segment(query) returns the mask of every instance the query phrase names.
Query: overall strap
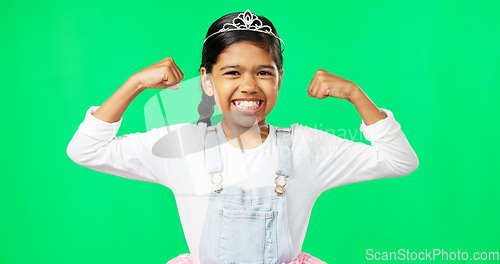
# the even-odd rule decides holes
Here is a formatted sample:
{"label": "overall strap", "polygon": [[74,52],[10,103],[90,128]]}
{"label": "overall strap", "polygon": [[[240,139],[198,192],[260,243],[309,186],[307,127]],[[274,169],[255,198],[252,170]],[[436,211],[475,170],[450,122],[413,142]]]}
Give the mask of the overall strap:
{"label": "overall strap", "polygon": [[[217,134],[217,130],[216,126],[211,126],[206,129],[204,146],[205,160],[212,182],[214,191],[218,193],[222,190],[222,165],[220,153],[220,149]],[[284,188],[286,185],[286,179],[290,176],[291,158],[291,138],[292,128],[286,128],[276,127],[276,134],[278,149],[278,157],[277,176],[275,179],[276,186],[275,190],[276,194],[280,195],[284,192]],[[280,177],[284,177],[280,184],[277,182]]]}
{"label": "overall strap", "polygon": [[[277,173],[276,171],[277,176],[275,180],[276,186],[275,191],[279,196],[284,192],[284,188],[286,184],[286,179],[290,176],[291,158],[291,137],[292,129],[283,127],[276,127],[276,133],[278,149],[278,160]],[[284,178],[284,184],[282,183],[278,184],[278,180],[280,176]]]}
{"label": "overall strap", "polygon": [[222,164],[220,156],[220,147],[217,136],[217,130],[216,126],[207,127],[205,134],[204,147],[205,159],[205,163],[208,169],[208,171],[211,176],[211,180],[213,184],[214,191],[218,193],[222,190]]}

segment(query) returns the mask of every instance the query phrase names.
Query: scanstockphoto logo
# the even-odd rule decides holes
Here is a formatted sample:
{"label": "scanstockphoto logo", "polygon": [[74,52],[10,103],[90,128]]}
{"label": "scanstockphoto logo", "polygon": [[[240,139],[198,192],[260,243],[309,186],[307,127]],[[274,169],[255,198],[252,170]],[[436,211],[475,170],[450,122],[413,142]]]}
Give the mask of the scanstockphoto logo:
{"label": "scanstockphoto logo", "polygon": [[324,128],[322,124],[315,124],[309,127],[319,130],[314,133],[312,138],[308,139],[309,158],[312,160],[323,161],[327,157],[334,155],[341,155],[345,158],[350,155],[355,159],[360,153],[356,151],[347,151],[345,141],[355,142],[354,147],[348,148],[351,150],[356,150],[360,148],[365,148],[370,146],[361,142],[364,138],[361,131],[358,129],[340,129]]}
{"label": "scanstockphoto logo", "polygon": [[161,139],[157,141],[153,148],[153,152],[156,156],[166,158],[181,158],[187,155],[203,151],[203,145],[188,144],[188,142],[182,142],[191,139],[196,138],[194,127],[199,123],[204,123],[208,125],[214,125],[221,121],[223,116],[215,105],[214,97],[207,96],[202,90],[202,80],[211,80],[209,73],[205,79],[199,76],[181,82],[179,87],[176,90],[168,89],[161,90],[149,99],[144,106],[145,123],[147,131],[162,128],[166,130],[165,134]]}
{"label": "scanstockphoto logo", "polygon": [[355,129],[337,128],[338,129],[323,127],[325,126],[321,123],[314,123],[313,125],[309,125],[309,127],[337,136],[344,139],[347,139],[355,141],[362,141],[364,138],[361,131],[359,129]]}
{"label": "scanstockphoto logo", "polygon": [[466,251],[458,249],[456,250],[447,250],[440,248],[438,249],[427,249],[419,251],[407,249],[399,249],[396,251],[377,251],[373,249],[367,249],[365,258],[369,261],[395,261],[399,263],[398,261],[413,261],[423,263],[427,263],[433,261],[449,261],[455,263],[462,263],[459,261],[464,261],[469,260],[476,261],[471,263],[479,263],[478,261],[495,261],[496,264],[500,259],[500,251],[484,251],[478,250]]}
{"label": "scanstockphoto logo", "polygon": [[[223,116],[215,104],[214,97],[204,94],[202,88],[202,82],[215,86],[209,73],[205,78],[198,76],[181,82],[179,88],[175,90],[168,89],[161,90],[149,99],[144,106],[144,117],[147,132],[153,129],[163,128],[166,129],[165,136],[158,142],[167,144],[171,149],[180,151],[171,151],[167,153],[158,153],[158,156],[168,158],[179,158],[196,152],[203,151],[203,146],[196,148],[186,149],[181,146],[179,140],[187,138],[195,132],[193,128],[196,124],[204,122],[208,125],[215,125],[222,121]],[[360,129],[340,128],[334,128],[328,127],[321,123],[314,123],[307,126],[324,132],[328,134],[321,133],[317,133],[315,137],[308,140],[317,141],[325,140],[324,136],[329,136],[334,135],[341,138],[356,141],[361,141],[364,139]],[[315,155],[321,156],[321,153],[329,151],[326,147],[320,148]],[[234,114],[235,117],[248,118],[249,115],[236,116],[236,113],[230,112],[229,114]],[[187,146],[193,144],[182,144]],[[298,119],[297,123],[302,123]]]}
{"label": "scanstockphoto logo", "polygon": [[[198,131],[195,126],[200,123],[204,123],[208,125],[215,125],[222,121],[223,116],[215,103],[214,97],[203,93],[202,84],[207,88],[216,87],[208,73],[206,77],[198,76],[181,82],[179,87],[176,90],[168,89],[161,90],[149,99],[144,106],[145,123],[147,131],[161,128],[166,130],[165,134],[155,145],[153,149],[154,154],[159,157],[170,158],[181,158],[187,155],[203,151],[203,144],[189,144],[188,140],[196,139]],[[315,133],[313,137],[307,139],[319,143],[334,135],[341,138],[356,141],[364,140],[360,129],[330,128],[321,123],[314,123],[307,126],[321,131],[325,133]],[[332,151],[331,146],[318,143],[318,147],[310,155],[320,158]],[[252,124],[256,121],[254,116],[246,114],[244,115],[232,111],[225,114],[232,115],[236,118],[242,118]],[[295,122],[301,124],[300,119]]]}

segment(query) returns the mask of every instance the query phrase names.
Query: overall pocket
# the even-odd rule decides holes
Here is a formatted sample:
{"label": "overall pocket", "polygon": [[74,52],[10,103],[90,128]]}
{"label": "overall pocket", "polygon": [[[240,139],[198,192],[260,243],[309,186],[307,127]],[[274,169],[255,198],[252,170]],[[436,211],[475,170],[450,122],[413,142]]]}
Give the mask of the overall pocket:
{"label": "overall pocket", "polygon": [[220,209],[218,212],[219,228],[220,232],[219,239],[218,259],[220,263],[232,263],[253,264],[272,263],[276,261],[277,257],[277,211],[256,211],[240,210]]}

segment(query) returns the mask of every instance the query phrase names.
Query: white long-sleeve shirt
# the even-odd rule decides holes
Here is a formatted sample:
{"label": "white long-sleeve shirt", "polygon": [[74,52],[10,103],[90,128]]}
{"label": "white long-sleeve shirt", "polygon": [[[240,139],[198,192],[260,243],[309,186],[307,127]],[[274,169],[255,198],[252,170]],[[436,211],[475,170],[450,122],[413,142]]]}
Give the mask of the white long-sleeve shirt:
{"label": "white long-sleeve shirt", "polygon": [[[112,123],[105,122],[92,115],[100,107],[92,106],[87,111],[85,117],[68,146],[67,155],[77,164],[101,172],[127,178],[161,184],[173,191],[186,240],[191,254],[198,258],[201,235],[208,203],[209,193],[213,191],[204,156],[203,147],[206,124],[202,123],[198,125],[186,123],[162,127],[143,133],[134,133],[116,137],[122,120]],[[368,126],[362,121],[360,129],[371,145],[344,139],[326,132],[298,124],[293,124],[291,166],[290,174],[285,187],[290,233],[292,238],[294,258],[300,253],[305,236],[313,204],[322,192],[341,185],[383,178],[403,176],[410,174],[418,167],[418,159],[390,110],[380,108],[388,117]],[[275,127],[270,124],[270,132],[265,142],[253,149],[240,149],[230,144],[222,131],[221,123],[217,123],[223,169],[223,186],[236,185],[245,188],[252,188],[266,186],[275,186],[277,163],[277,151]]]}

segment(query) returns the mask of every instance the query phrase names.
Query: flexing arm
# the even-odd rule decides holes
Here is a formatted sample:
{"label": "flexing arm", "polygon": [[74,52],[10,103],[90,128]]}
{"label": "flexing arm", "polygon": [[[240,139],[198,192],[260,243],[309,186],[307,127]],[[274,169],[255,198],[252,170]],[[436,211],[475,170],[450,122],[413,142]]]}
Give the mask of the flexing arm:
{"label": "flexing arm", "polygon": [[162,89],[163,88],[177,89],[179,87],[179,83],[183,78],[183,74],[177,66],[172,58],[168,57],[153,65],[138,72],[131,77],[109,98],[107,99],[93,115],[106,122],[111,123],[119,121],[126,109],[136,96],[144,90],[148,88]]}
{"label": "flexing arm", "polygon": [[162,173],[162,160],[152,153],[152,147],[161,136],[159,130],[154,129],[145,133],[135,133],[116,137],[125,110],[135,97],[146,88],[166,88],[177,89],[179,81],[184,77],[171,58],[167,58],[133,75],[100,107],[91,107],[87,112],[84,120],[79,127],[69,144],[66,151],[71,160],[80,165],[98,171],[127,178],[160,183],[167,185]]}
{"label": "flexing arm", "polygon": [[410,174],[418,167],[419,162],[417,157],[401,129],[400,124],[396,121],[392,112],[386,109],[378,108],[358,86],[350,81],[322,70],[318,70],[308,88],[309,96],[321,99],[331,97],[348,100],[356,107],[363,121],[360,128],[366,139],[370,141],[371,145],[340,138],[334,135],[321,131],[305,127],[299,127],[307,136],[311,162],[316,184],[320,193],[331,188],[347,184],[383,178],[403,176]]}
{"label": "flexing arm", "polygon": [[133,100],[139,94],[144,90],[141,86],[140,81],[136,77],[132,76],[110,97],[95,111],[93,115],[101,120],[109,123],[113,123],[119,121],[126,109]]}
{"label": "flexing arm", "polygon": [[362,119],[366,125],[370,125],[375,123],[378,121],[387,117],[369,98],[363,90],[356,85],[352,92],[347,100],[353,104],[356,108]]}

